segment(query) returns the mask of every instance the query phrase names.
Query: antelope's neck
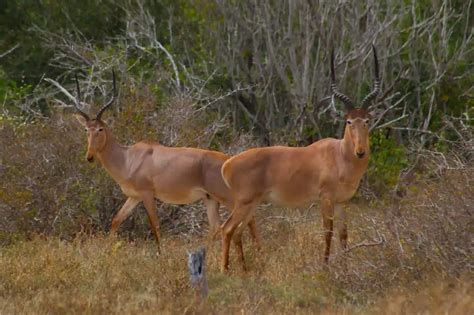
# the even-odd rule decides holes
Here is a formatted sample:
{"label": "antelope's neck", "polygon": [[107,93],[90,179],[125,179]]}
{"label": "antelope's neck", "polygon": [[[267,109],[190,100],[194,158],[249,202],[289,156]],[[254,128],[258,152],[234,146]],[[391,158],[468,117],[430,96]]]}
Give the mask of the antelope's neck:
{"label": "antelope's neck", "polygon": [[360,158],[356,157],[355,152],[355,146],[352,138],[347,126],[346,126],[345,130],[344,137],[340,142],[340,147],[341,155],[343,159],[343,164],[344,166],[342,170],[345,178],[351,179],[356,181],[360,180],[367,169],[370,155],[370,149],[368,145],[364,158]]}
{"label": "antelope's neck", "polygon": [[128,148],[118,143],[115,138],[110,131],[107,130],[107,140],[105,145],[103,149],[99,152],[98,152],[97,156],[103,166],[112,178],[119,183],[123,181],[127,176],[127,171],[126,167],[127,155]]}

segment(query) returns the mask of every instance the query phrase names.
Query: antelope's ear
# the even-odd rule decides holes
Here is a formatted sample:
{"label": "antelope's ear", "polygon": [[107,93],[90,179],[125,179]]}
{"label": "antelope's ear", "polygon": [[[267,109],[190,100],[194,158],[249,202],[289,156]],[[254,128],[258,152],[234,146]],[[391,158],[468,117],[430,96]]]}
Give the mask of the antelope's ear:
{"label": "antelope's ear", "polygon": [[82,126],[86,126],[87,121],[82,115],[78,114],[74,114],[75,117]]}

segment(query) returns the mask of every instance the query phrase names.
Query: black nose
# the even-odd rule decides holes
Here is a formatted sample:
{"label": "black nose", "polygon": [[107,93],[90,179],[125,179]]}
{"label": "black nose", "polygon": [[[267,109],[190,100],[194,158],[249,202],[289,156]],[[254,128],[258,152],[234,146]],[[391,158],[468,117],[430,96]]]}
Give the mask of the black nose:
{"label": "black nose", "polygon": [[365,154],[365,152],[359,152],[361,153],[358,152],[357,154],[358,158],[363,158]]}
{"label": "black nose", "polygon": [[93,162],[94,158],[93,156],[88,156],[87,159],[88,162]]}

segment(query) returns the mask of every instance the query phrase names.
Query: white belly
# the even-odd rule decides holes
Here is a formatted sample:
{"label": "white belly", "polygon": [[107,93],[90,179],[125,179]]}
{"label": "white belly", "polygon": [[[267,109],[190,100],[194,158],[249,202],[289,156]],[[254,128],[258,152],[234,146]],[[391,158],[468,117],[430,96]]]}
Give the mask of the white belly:
{"label": "white belly", "polygon": [[295,196],[295,199],[287,196],[286,198],[281,194],[277,191],[270,191],[265,197],[265,201],[272,203],[273,205],[280,206],[293,207],[295,208],[308,206],[319,199],[318,193],[311,194],[299,196]]}
{"label": "white belly", "polygon": [[199,189],[191,189],[190,191],[184,192],[169,192],[171,193],[163,192],[156,192],[154,197],[165,203],[174,204],[190,204],[195,202],[205,197],[205,192]]}
{"label": "white belly", "polygon": [[[198,188],[194,188],[183,192],[171,192],[155,191],[154,197],[165,203],[172,204],[190,204],[195,202],[205,197],[206,194],[207,193]],[[122,185],[121,188],[124,194],[129,197],[134,197],[140,199],[140,193],[133,188],[128,186]]]}

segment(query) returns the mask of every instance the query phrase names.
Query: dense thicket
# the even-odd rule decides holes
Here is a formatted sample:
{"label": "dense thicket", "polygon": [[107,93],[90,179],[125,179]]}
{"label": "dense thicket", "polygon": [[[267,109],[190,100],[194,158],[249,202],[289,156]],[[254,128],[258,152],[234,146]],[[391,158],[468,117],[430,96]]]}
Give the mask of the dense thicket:
{"label": "dense thicket", "polygon": [[472,1],[291,1],[120,0],[57,1],[53,0],[5,0],[0,3],[0,179],[0,210],[2,217],[14,219],[0,222],[4,231],[42,231],[61,234],[79,228],[105,226],[114,210],[122,201],[120,193],[103,171],[85,164],[82,156],[85,138],[71,117],[70,101],[43,78],[53,78],[74,92],[73,74],[78,74],[85,99],[92,104],[87,110],[96,110],[109,91],[111,69],[115,67],[119,80],[119,104],[115,108],[113,129],[123,143],[149,138],[170,145],[200,146],[234,153],[254,145],[279,144],[304,145],[323,137],[339,135],[343,124],[340,104],[324,100],[329,94],[329,58],[331,49],[335,50],[337,77],[340,89],[359,102],[370,89],[372,77],[371,42],[376,45],[380,58],[383,94],[372,106],[373,116],[371,141],[373,154],[369,171],[362,192],[380,194],[393,191],[399,193],[400,180],[411,178],[422,160],[433,160],[439,168],[472,166],[473,59]]}

